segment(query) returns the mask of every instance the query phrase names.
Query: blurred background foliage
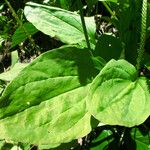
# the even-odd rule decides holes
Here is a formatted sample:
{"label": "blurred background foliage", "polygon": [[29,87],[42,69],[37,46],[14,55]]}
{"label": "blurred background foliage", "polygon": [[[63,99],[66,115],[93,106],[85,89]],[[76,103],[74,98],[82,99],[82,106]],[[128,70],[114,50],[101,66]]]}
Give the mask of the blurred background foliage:
{"label": "blurred background foliage", "polygon": [[[35,44],[31,43],[27,35],[23,34],[23,32],[15,18],[5,2],[5,0],[0,1],[0,62],[4,65],[4,69],[10,66],[11,61],[10,52],[16,50],[18,51],[20,62],[27,62],[33,59],[41,53],[54,48],[60,47],[63,43],[56,38],[52,38],[35,29],[33,25],[28,22],[25,17],[23,11],[26,3],[31,0],[13,0],[9,1],[16,13],[21,22],[23,23],[27,31],[32,38]],[[134,64],[137,56],[137,50],[139,46],[140,24],[140,13],[136,13],[141,11],[141,0],[137,0],[133,1],[129,0],[121,1],[123,0],[118,0],[118,4],[110,2],[106,2],[104,6],[104,1],[98,0],[92,0],[94,1],[86,0],[82,0],[84,11],[84,16],[93,16],[97,14],[102,14],[104,22],[108,22],[114,26],[118,31],[118,35],[117,35],[120,39],[124,47],[125,55],[127,60],[133,64]],[[30,1],[50,6],[54,6],[62,8],[71,11],[78,11],[77,1],[71,0],[32,0]],[[150,45],[149,47],[150,37],[150,18],[148,18],[147,39],[146,50],[149,54]],[[148,11],[150,8],[150,3],[148,3]],[[110,9],[106,9],[107,6]],[[4,70],[2,69],[1,73]],[[109,1],[115,1],[111,0]]]}

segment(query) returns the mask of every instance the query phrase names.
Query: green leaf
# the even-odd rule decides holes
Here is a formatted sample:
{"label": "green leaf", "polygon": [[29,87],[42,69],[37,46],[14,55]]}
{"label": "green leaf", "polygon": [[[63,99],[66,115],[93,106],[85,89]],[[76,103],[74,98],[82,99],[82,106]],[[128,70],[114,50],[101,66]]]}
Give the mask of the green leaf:
{"label": "green leaf", "polygon": [[97,73],[97,69],[94,69],[93,62],[91,58],[90,53],[87,49],[80,49],[70,46],[72,47],[64,47],[47,52],[43,54],[36,59],[19,74],[9,85],[4,92],[0,100],[0,139],[9,139],[13,141],[18,141],[28,143],[32,143],[40,145],[50,145],[53,147],[57,146],[61,143],[65,143],[84,136],[91,131],[90,119],[90,115],[87,111],[86,106],[86,98],[89,88],[90,83]]}
{"label": "green leaf", "polygon": [[134,128],[131,133],[132,133],[132,138],[135,140],[136,144],[136,150],[150,150],[150,142],[149,131],[148,134],[145,135],[143,134],[142,133],[139,129],[135,128]]}
{"label": "green leaf", "polygon": [[112,140],[113,139],[112,134],[113,133],[109,130],[104,130],[92,141],[90,150],[104,150],[107,146],[108,148],[108,146]]}
{"label": "green leaf", "polygon": [[16,63],[13,68],[12,67],[9,71],[1,73],[0,76],[0,80],[7,81],[12,81],[25,67],[29,64],[25,63]]}
{"label": "green leaf", "polygon": [[19,27],[15,32],[12,37],[12,43],[11,48],[12,48],[24,41],[28,38],[28,36],[29,35],[30,36],[34,34],[38,31],[31,23],[27,22],[28,23],[24,23],[24,25],[23,25],[27,32],[28,32],[28,35],[27,35],[27,33],[25,33],[22,27]]}
{"label": "green leaf", "polygon": [[119,59],[122,51],[123,49],[121,42],[119,39],[113,36],[109,35],[102,35],[101,38],[100,36],[96,45],[95,51],[93,52],[95,52],[95,56],[99,56],[103,58],[106,61],[108,61],[112,59],[112,58],[115,59]]}
{"label": "green leaf", "polygon": [[[46,34],[52,36],[50,37],[55,37],[61,40],[62,42],[70,44],[79,43],[83,41],[84,40],[85,41],[84,33],[82,28],[82,24],[80,18],[80,17],[78,14],[55,7],[51,7],[43,5],[40,5],[35,3],[29,2],[25,8],[24,12],[27,19],[29,21],[39,30]],[[95,25],[94,18],[92,17],[85,17],[85,21],[87,26],[88,33],[90,38],[90,40],[93,44],[95,41]]]}
{"label": "green leaf", "polygon": [[150,96],[148,84],[148,80],[144,77],[139,77],[137,76],[137,72],[134,66],[124,60],[120,60],[116,61],[111,59],[101,71],[99,75],[93,80],[90,91],[90,98],[88,98],[88,106],[91,113],[94,117],[100,121],[105,124],[114,125],[120,125],[129,127],[133,126],[138,125],[144,122],[150,114]]}

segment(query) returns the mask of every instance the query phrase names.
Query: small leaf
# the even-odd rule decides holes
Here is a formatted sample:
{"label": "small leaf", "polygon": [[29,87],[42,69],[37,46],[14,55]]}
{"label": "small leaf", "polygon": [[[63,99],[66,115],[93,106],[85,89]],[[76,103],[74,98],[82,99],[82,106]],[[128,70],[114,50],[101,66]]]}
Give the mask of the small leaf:
{"label": "small leaf", "polygon": [[[52,36],[50,37],[55,37],[61,40],[62,42],[70,44],[79,43],[83,41],[84,40],[85,41],[84,33],[82,28],[82,24],[80,18],[81,17],[77,14],[66,10],[55,7],[46,6],[44,5],[40,5],[35,3],[29,2],[25,8],[24,12],[27,19],[29,21],[39,30],[46,34]],[[95,43],[95,25],[94,18],[92,17],[85,17],[85,21],[86,23],[89,36],[92,43]]]}
{"label": "small leaf", "polygon": [[112,140],[113,139],[112,135],[112,132],[109,130],[104,130],[100,132],[100,134],[95,138],[97,139],[92,140],[91,146],[90,150],[102,150],[106,148],[106,146],[107,148],[109,144]]}
{"label": "small leaf", "polygon": [[[34,34],[38,31],[31,23],[27,22],[28,23],[24,23],[23,25],[27,32],[26,34],[22,27],[19,27],[15,32],[12,37],[12,43],[11,48],[12,48],[24,41],[28,38],[29,35],[30,36]],[[28,32],[28,35],[27,34]]]}
{"label": "small leaf", "polygon": [[149,130],[148,133],[146,135],[142,134],[142,133],[138,128],[134,128],[131,133],[133,134],[131,134],[133,139],[135,140],[136,144],[136,150],[150,150],[150,143]]}
{"label": "small leaf", "polygon": [[147,119],[150,114],[150,96],[148,84],[148,80],[144,77],[139,77],[137,76],[137,72],[134,66],[124,60],[120,60],[116,61],[111,59],[101,71],[99,75],[94,79],[92,83],[91,88],[90,98],[88,99],[88,103],[90,111],[93,116],[100,121],[105,124],[114,125],[120,125],[129,127],[141,124],[142,123]]}

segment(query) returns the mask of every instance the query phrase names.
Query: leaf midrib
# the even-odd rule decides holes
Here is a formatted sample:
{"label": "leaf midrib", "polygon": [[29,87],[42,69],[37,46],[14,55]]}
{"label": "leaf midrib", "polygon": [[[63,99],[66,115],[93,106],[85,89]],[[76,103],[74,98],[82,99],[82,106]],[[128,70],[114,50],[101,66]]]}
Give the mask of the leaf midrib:
{"label": "leaf midrib", "polygon": [[[28,109],[35,106],[39,105],[43,102],[45,102],[58,96],[60,96],[67,93],[77,89],[79,88],[83,88],[85,86],[78,86],[69,90],[64,91],[66,92],[60,93],[58,94],[60,95],[56,95],[39,103],[36,104],[29,107],[27,107],[18,112],[17,110],[15,113],[11,114],[7,113],[10,115],[3,115],[4,116],[0,118],[1,119],[5,119],[5,118],[13,116],[26,110],[27,109]],[[5,107],[2,107],[6,109],[4,111],[3,109],[3,114],[4,114],[7,109],[8,106],[9,108],[9,105]],[[88,86],[88,85],[89,84],[85,85]],[[11,103],[10,102],[10,104],[11,104]]]}

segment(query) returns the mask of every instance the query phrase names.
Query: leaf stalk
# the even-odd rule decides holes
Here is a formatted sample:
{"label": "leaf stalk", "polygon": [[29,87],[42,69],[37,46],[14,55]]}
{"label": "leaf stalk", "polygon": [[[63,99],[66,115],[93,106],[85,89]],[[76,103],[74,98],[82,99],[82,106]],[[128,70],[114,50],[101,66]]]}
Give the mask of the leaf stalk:
{"label": "leaf stalk", "polygon": [[80,13],[80,16],[81,20],[84,33],[84,34],[86,41],[88,49],[91,50],[90,42],[89,39],[87,30],[84,17],[82,6],[81,0],[78,0],[78,5]]}

